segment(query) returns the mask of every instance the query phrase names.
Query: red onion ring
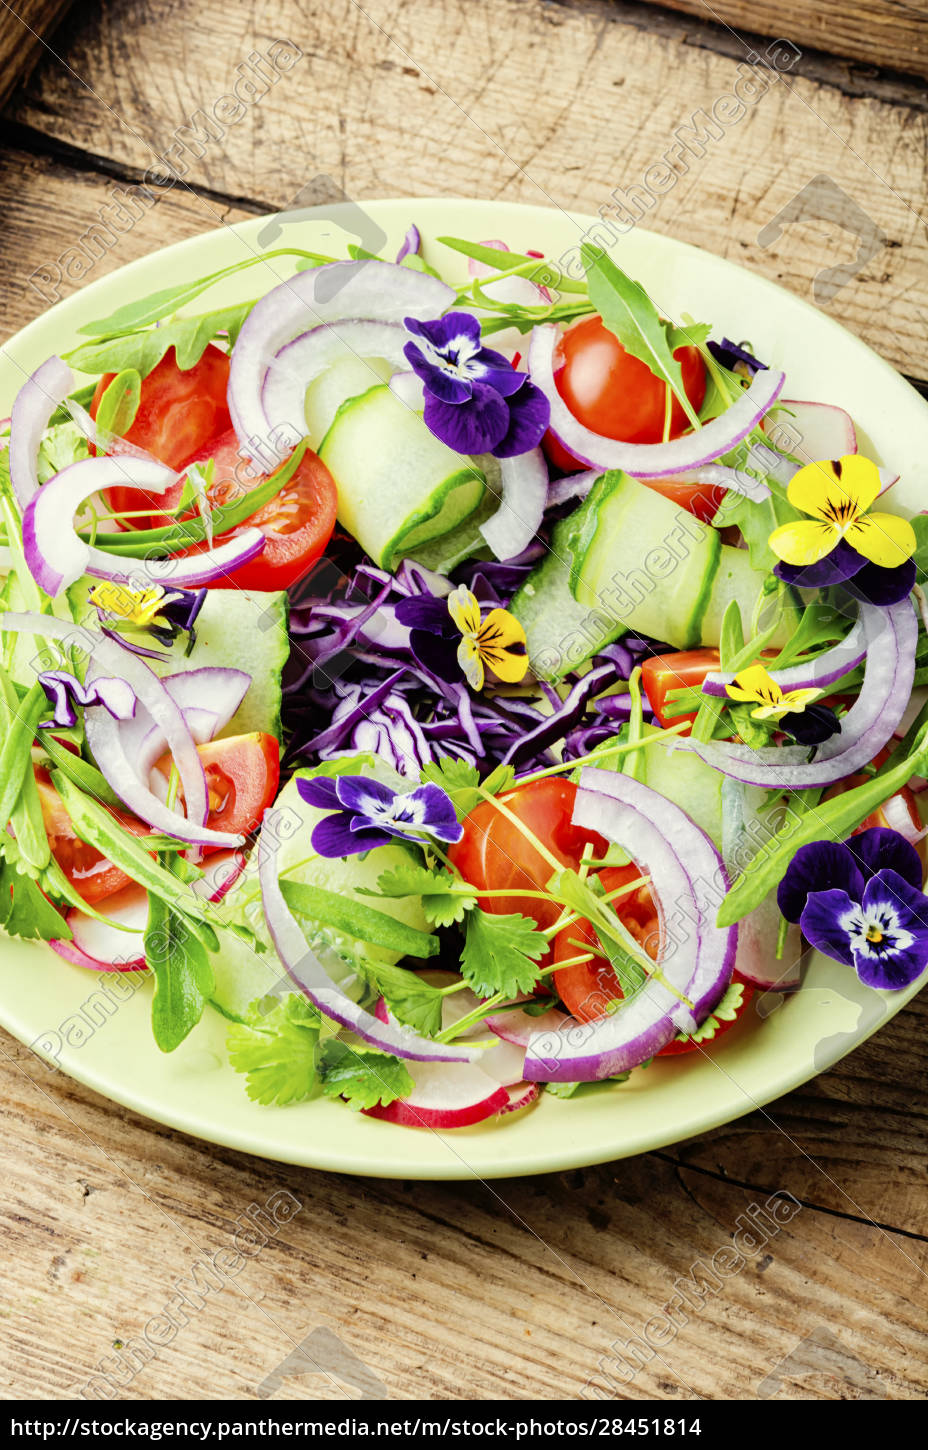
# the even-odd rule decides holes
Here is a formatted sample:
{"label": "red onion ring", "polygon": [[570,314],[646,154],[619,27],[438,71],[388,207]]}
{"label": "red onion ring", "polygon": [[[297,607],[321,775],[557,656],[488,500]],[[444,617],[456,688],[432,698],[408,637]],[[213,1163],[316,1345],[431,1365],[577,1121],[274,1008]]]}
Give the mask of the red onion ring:
{"label": "red onion ring", "polygon": [[[335,323],[325,323],[301,334],[281,348],[271,360],[262,386],[261,403],[268,427],[272,432],[287,430],[301,438],[306,431],[305,394],[310,384],[347,353],[360,358],[382,358],[400,370],[408,366],[402,349],[409,338],[403,326],[396,322],[381,322],[368,319],[346,319]],[[371,387],[381,382],[380,376],[371,371]]]}
{"label": "red onion ring", "polygon": [[[770,676],[784,692],[806,688],[823,688],[834,683],[858,665],[867,655],[867,627],[865,614],[861,612],[845,639],[808,662],[800,662],[786,669],[770,671]],[[711,672],[706,678],[702,687],[703,693],[720,698],[726,698],[726,686],[735,679],[731,672]]]}
{"label": "red onion ring", "polygon": [[[668,986],[655,974],[611,1015],[555,1032],[536,1032],[528,1038],[524,1077],[534,1081],[597,1081],[634,1067],[655,1054],[681,1031],[691,1032],[711,1012],[731,978],[737,941],[737,929],[717,927],[714,915],[729,883],[721,857],[707,835],[674,803],[629,776],[586,766],[581,772],[572,820],[575,825],[596,831],[624,848],[650,877],[661,929],[660,970]],[[676,918],[669,919],[672,902]]]}
{"label": "red onion ring", "polygon": [[547,324],[534,329],[529,355],[529,369],[532,380],[548,397],[551,409],[551,431],[573,456],[589,468],[618,469],[640,479],[673,477],[712,462],[735,446],[757,426],[779,395],[785,380],[784,373],[769,369],[757,372],[749,387],[724,413],[701,428],[667,443],[638,445],[620,442],[595,433],[582,425],[569,410],[554,381],[553,356],[561,332],[555,325]]}
{"label": "red onion ring", "polygon": [[12,485],[21,509],[25,510],[40,487],[37,472],[37,460],[41,441],[53,413],[74,385],[73,371],[58,356],[52,356],[35,371],[19,391],[13,406],[10,425],[9,466]]}
{"label": "red onion ring", "polygon": [[548,494],[548,471],[541,449],[537,448],[517,456],[498,460],[500,472],[501,500],[499,509],[480,526],[480,532],[497,559],[503,561],[516,558],[534,539],[541,525]]}

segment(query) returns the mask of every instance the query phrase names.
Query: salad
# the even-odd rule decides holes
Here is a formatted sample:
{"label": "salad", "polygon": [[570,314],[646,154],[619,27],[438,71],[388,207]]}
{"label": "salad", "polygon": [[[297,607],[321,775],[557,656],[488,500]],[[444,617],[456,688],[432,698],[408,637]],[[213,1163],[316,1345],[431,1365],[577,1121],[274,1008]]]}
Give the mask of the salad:
{"label": "salad", "polygon": [[[394,261],[352,247],[344,260],[286,247],[141,299],[84,328],[80,346],[44,362],[22,385],[0,439],[0,873],[0,923],[9,935],[45,942],[75,971],[148,973],[154,1047],[171,1053],[209,1012],[228,1019],[228,1057],[252,1100],[279,1107],[323,1096],[393,1124],[444,1130],[522,1112],[549,1095],[615,1090],[658,1058],[715,1054],[757,993],[801,991],[802,952],[811,944],[878,993],[909,987],[928,967],[919,794],[928,776],[928,608],[921,583],[928,560],[928,522],[900,505],[891,463],[859,452],[855,421],[834,405],[792,397],[777,359],[688,315],[669,320],[607,253],[584,244],[582,280],[498,242],[443,237],[426,250],[414,225]],[[205,311],[199,299],[236,272],[276,283],[252,301]]]}

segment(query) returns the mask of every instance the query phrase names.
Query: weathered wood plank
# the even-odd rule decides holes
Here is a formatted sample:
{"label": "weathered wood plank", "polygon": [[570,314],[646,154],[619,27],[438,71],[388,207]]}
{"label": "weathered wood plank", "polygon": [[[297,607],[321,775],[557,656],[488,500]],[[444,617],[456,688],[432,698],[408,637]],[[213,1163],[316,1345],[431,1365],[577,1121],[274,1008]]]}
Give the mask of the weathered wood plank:
{"label": "weathered wood plank", "polygon": [[19,0],[14,9],[4,6],[0,11],[0,106],[2,106],[16,86],[26,80],[44,49],[42,37],[51,35],[57,25],[70,6],[72,0]]}
{"label": "weathered wood plank", "polygon": [[[180,0],[162,17],[145,7],[73,14],[67,25],[69,60],[85,85],[51,61],[43,64],[10,113],[20,122],[107,159],[137,179],[162,156],[185,170],[175,194],[186,184],[279,207],[301,197],[447,194],[493,196],[591,211],[614,209],[632,186],[647,225],[735,258],[811,298],[813,277],[846,263],[846,274],[818,291],[823,305],[907,373],[928,379],[928,180],[924,171],[925,113],[875,100],[860,101],[793,73],[793,51],[772,41],[760,71],[732,57],[680,44],[678,36],[644,31],[603,5],[555,6],[534,0],[418,0],[413,7],[372,0],[362,10],[345,0],[322,0],[308,11],[293,0],[242,8],[211,0]],[[266,77],[280,64],[264,95],[240,85],[244,110],[234,122],[227,100],[254,53]],[[703,141],[693,137],[692,118],[715,116]],[[275,50],[274,38],[285,37],[302,52]],[[669,184],[662,157],[676,155]]]}
{"label": "weathered wood plank", "polygon": [[851,58],[871,66],[883,66],[910,74],[928,75],[928,7],[923,0],[896,3],[892,0],[818,0],[814,7],[797,0],[779,0],[773,5],[760,6],[747,0],[656,0],[660,5],[742,34],[758,34],[771,37],[787,37],[802,48],[811,47],[834,56]]}
{"label": "weathered wood plank", "polygon": [[[925,1245],[792,1205],[789,1181],[778,1182],[776,1201],[650,1157],[546,1178],[446,1185],[346,1179],[272,1165],[193,1141],[141,1121],[39,1066],[27,1050],[3,1038],[0,1062],[5,1128],[0,1157],[4,1179],[5,1384],[18,1395],[61,1396],[77,1393],[103,1365],[124,1398],[253,1398],[260,1383],[310,1334],[307,1350],[332,1368],[333,1376],[284,1377],[276,1394],[288,1398],[341,1396],[351,1350],[395,1397],[545,1399],[596,1393],[627,1399],[748,1398],[778,1390],[764,1379],[806,1339],[784,1372],[780,1394],[834,1397],[922,1397],[928,1387],[924,1339]],[[191,1306],[194,1266],[202,1286],[211,1254],[243,1246],[235,1234],[249,1208],[269,1241],[236,1265],[218,1260],[225,1277]],[[685,1292],[676,1333],[660,1312],[701,1262],[711,1273],[704,1300]],[[615,1342],[641,1338],[648,1323],[653,1346],[636,1372],[616,1358]],[[163,1316],[178,1294],[176,1279],[188,1287],[186,1320],[172,1337]],[[128,1373],[147,1328],[149,1345],[139,1374]],[[763,1232],[748,1239],[752,1217]]]}

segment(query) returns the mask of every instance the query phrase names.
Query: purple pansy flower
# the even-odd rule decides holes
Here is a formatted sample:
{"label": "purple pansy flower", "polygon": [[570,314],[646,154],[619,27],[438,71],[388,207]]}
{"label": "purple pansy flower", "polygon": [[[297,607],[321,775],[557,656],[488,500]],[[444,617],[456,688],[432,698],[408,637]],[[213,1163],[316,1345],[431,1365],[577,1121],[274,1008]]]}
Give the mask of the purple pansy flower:
{"label": "purple pansy flower", "polygon": [[913,558],[895,567],[882,567],[867,560],[843,538],[831,553],[813,565],[799,566],[778,562],[774,568],[774,574],[787,584],[805,588],[823,588],[841,583],[856,598],[881,606],[889,606],[902,600],[910,593],[916,581],[916,564]]}
{"label": "purple pansy flower", "polygon": [[405,326],[413,339],[404,346],[404,355],[425,387],[425,422],[432,432],[454,450],[466,454],[491,453],[500,458],[517,456],[537,446],[547,430],[551,408],[545,395],[502,354],[483,346],[478,319],[467,312],[454,312],[428,322],[406,317]]}
{"label": "purple pansy flower", "polygon": [[137,696],[127,681],[118,677],[100,676],[86,686],[71,672],[64,670],[53,670],[40,673],[37,678],[54,707],[52,719],[39,722],[39,728],[46,729],[57,727],[71,728],[77,724],[76,705],[83,707],[102,705],[116,720],[125,720],[134,717]]}
{"label": "purple pansy flower", "polygon": [[752,378],[758,371],[767,370],[767,365],[761,362],[742,346],[723,336],[721,342],[710,340],[707,344],[708,349],[717,362],[731,371],[741,371]]}
{"label": "purple pansy flower", "polygon": [[449,844],[461,840],[462,830],[449,795],[437,785],[430,783],[404,794],[370,777],[344,775],[333,778],[298,779],[298,793],[307,804],[334,812],[316,825],[311,836],[313,848],[325,858],[338,858],[363,852],[388,843],[395,837],[418,840],[431,836]]}
{"label": "purple pansy flower", "polygon": [[923,870],[917,851],[900,833],[875,826],[844,842],[817,842],[799,848],[777,890],[779,909],[788,921],[798,922],[807,941],[830,957],[853,966],[865,985],[895,991],[910,984],[928,966],[928,904],[922,890]]}

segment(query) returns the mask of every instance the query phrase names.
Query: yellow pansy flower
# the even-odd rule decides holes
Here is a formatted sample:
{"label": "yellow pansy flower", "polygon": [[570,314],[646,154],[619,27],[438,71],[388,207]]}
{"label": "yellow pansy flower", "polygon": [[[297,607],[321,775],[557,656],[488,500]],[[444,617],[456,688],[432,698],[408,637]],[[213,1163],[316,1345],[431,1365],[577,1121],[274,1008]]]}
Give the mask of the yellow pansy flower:
{"label": "yellow pansy flower", "polygon": [[883,512],[867,513],[882,488],[878,468],[871,460],[857,455],[847,455],[838,459],[811,463],[799,469],[787,486],[788,501],[810,518],[785,524],[773,531],[769,538],[770,547],[783,563],[801,567],[816,564],[830,554],[843,540],[867,560],[880,567],[893,568],[904,564],[916,550],[916,539],[912,525],[905,519]]}
{"label": "yellow pansy flower", "polygon": [[799,689],[785,693],[762,665],[756,664],[741,671],[726,688],[727,696],[738,703],[754,703],[756,708],[751,711],[751,717],[758,720],[779,720],[788,713],[801,712],[808,705],[822,696],[824,692],[818,688]]}
{"label": "yellow pansy flower", "polygon": [[129,623],[141,626],[150,626],[170,601],[163,586],[158,585],[143,589],[134,589],[121,583],[106,581],[95,585],[90,592],[89,602],[104,611]]}
{"label": "yellow pansy flower", "polygon": [[462,584],[451,592],[447,600],[449,614],[462,637],[457,649],[458,662],[473,690],[482,690],[487,667],[504,683],[517,683],[523,679],[528,669],[525,631],[509,610],[493,608],[482,619],[478,601],[470,590]]}

